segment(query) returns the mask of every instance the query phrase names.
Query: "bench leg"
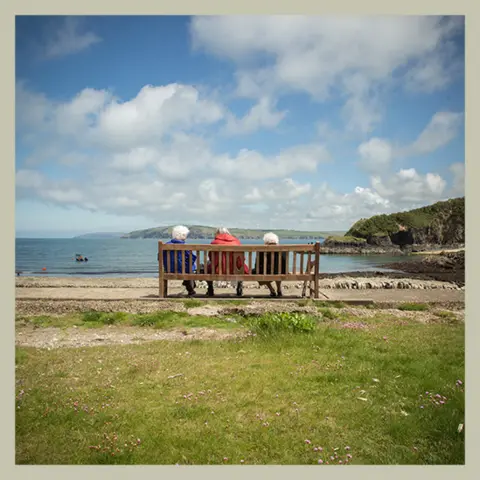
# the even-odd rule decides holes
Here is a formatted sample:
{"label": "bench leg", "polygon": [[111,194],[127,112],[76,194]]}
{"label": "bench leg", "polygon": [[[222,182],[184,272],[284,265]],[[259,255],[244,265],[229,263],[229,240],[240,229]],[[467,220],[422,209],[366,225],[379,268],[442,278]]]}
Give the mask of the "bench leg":
{"label": "bench leg", "polygon": [[302,298],[306,296],[306,293],[308,281],[304,281],[302,292]]}
{"label": "bench leg", "polygon": [[159,297],[162,298],[166,298],[168,294],[168,280],[160,280],[159,283]]}

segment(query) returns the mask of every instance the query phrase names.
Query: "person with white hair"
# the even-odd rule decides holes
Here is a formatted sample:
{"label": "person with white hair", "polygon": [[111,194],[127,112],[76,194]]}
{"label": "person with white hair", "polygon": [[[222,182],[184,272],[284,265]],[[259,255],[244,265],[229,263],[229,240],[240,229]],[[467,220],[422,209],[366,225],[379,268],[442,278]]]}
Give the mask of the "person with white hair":
{"label": "person with white hair", "polygon": [[[170,273],[182,273],[182,253],[179,249],[176,253],[176,262],[175,259],[175,252],[170,250],[170,262],[167,264],[167,252],[163,252],[163,262],[165,271],[168,272],[168,267],[170,266],[172,271]],[[179,224],[172,229],[172,239],[166,244],[185,244],[188,234],[190,233],[187,227]],[[190,273],[189,259],[192,258],[192,272],[196,272],[196,255],[191,251],[185,250],[185,273]],[[190,280],[184,280],[183,284],[187,290],[189,296],[195,295],[196,293],[194,289],[196,285],[194,281]]]}
{"label": "person with white hair", "polygon": [[[252,274],[286,274],[287,253],[282,251],[281,256],[280,264],[281,271],[279,272],[278,264],[279,256],[279,252],[274,252],[273,257],[273,267],[272,264],[272,255],[267,252],[259,252],[256,263],[256,267],[252,272]],[[270,297],[282,297],[283,295],[281,287],[281,281],[275,281],[277,289],[276,293],[270,281],[259,281],[259,285],[263,286],[266,285],[270,292]],[[270,245],[274,246],[279,244],[279,238],[274,232],[269,232],[264,235],[263,240],[265,245]],[[264,273],[264,263],[266,263],[266,271]],[[266,262],[264,260],[266,254]]]}
{"label": "person with white hair", "polygon": [[[241,245],[241,242],[237,238],[230,234],[229,230],[225,227],[219,227],[216,231],[214,240],[210,243],[213,245]],[[217,275],[219,272],[220,256],[217,252],[211,253],[210,251],[210,262],[208,269],[211,273],[212,269]],[[243,270],[245,274],[249,273],[248,267],[239,256],[237,259],[237,268],[241,270],[243,262]],[[227,253],[222,251],[222,272],[227,272]],[[236,290],[237,296],[243,296],[243,281],[238,281]],[[214,296],[213,281],[207,281],[208,288],[207,291],[207,296]],[[233,253],[229,253],[229,271],[233,272],[234,257]]]}

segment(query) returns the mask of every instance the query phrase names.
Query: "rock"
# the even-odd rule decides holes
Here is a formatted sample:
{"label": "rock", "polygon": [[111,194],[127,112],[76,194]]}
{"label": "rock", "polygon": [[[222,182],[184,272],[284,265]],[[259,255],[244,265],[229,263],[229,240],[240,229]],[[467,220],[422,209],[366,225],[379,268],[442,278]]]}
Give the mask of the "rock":
{"label": "rock", "polygon": [[391,247],[392,245],[392,240],[391,240],[389,235],[385,234],[383,235],[369,235],[367,238],[367,243],[370,245],[374,246],[387,247]]}

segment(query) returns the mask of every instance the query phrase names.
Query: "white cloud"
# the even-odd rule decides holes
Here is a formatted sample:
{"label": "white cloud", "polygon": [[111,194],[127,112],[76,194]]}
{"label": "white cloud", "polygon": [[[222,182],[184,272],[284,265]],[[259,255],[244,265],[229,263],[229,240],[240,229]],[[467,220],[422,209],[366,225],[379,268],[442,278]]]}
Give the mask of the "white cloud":
{"label": "white cloud", "polygon": [[60,28],[52,35],[47,40],[43,49],[43,56],[48,59],[56,58],[78,53],[88,48],[93,45],[102,41],[101,37],[90,31],[82,31],[82,22],[76,17],[67,17]]}
{"label": "white cloud", "polygon": [[387,169],[390,165],[393,153],[392,148],[389,142],[383,139],[377,138],[373,138],[368,141],[361,144],[358,148],[358,152],[360,155],[361,159],[359,163],[362,168],[373,173]]}
{"label": "white cloud", "polygon": [[444,88],[455,78],[459,76],[464,68],[464,63],[463,59],[456,55],[455,47],[452,43],[447,41],[443,45],[442,49],[438,49],[432,54],[425,57],[406,73],[406,89],[422,93],[431,93]]}
{"label": "white cloud", "polygon": [[[234,226],[269,225],[265,228],[308,227],[346,228],[360,217],[439,200],[444,195],[445,181],[434,173],[420,175],[414,169],[402,170],[392,177],[375,176],[370,185],[358,186],[349,193],[334,192],[327,184],[319,187],[314,183],[321,165],[332,160],[326,147],[318,143],[293,146],[268,155],[252,149],[241,149],[236,152],[217,152],[209,142],[210,127],[227,119],[229,114],[224,107],[192,87],[174,84],[165,86],[146,86],[132,99],[125,101],[115,98],[107,91],[85,89],[72,99],[62,103],[54,102],[42,95],[33,94],[23,87],[17,92],[18,126],[20,135],[30,135],[32,151],[29,166],[22,165],[16,173],[17,199],[33,199],[54,205],[74,206],[87,210],[130,217],[137,216],[149,218],[153,225],[179,221],[190,223],[224,223]],[[375,137],[359,146],[360,157],[377,174],[381,166],[388,166],[392,154],[389,142]],[[34,110],[33,120],[26,115],[30,104]],[[43,162],[48,162],[49,169],[33,168]],[[329,225],[317,224],[327,220]]]}
{"label": "white cloud", "polygon": [[276,127],[283,119],[287,113],[286,111],[275,111],[275,104],[269,98],[265,97],[259,100],[244,117],[238,119],[232,115],[229,117],[227,125],[227,132],[233,134],[246,134],[263,129],[270,129]]}
{"label": "white cloud", "polygon": [[335,192],[326,184],[323,184],[316,192],[312,199],[311,204],[315,205],[308,211],[307,216],[308,221],[312,221],[327,220],[333,227],[337,224],[349,224],[365,216],[371,216],[378,213],[384,213],[390,210],[390,201],[384,198],[377,192],[369,187],[365,188],[357,186],[351,193],[343,194]]}
{"label": "white cloud", "polygon": [[16,172],[16,184],[17,188],[34,189],[38,189],[42,187],[44,183],[44,176],[35,170],[21,169]]}
{"label": "white cloud", "polygon": [[379,105],[379,95],[384,87],[400,83],[409,89],[433,90],[442,88],[451,82],[456,74],[461,73],[459,68],[452,69],[451,65],[456,62],[456,52],[451,39],[463,29],[463,17],[417,16],[399,16],[338,17],[326,16],[222,16],[194,17],[191,23],[191,31],[194,49],[204,50],[218,57],[233,60],[237,67],[237,94],[250,97],[281,95],[288,92],[304,92],[321,101],[334,97],[345,98],[344,112],[348,130],[370,133],[382,115]]}
{"label": "white cloud", "polygon": [[213,159],[215,171],[221,176],[246,180],[259,180],[271,178],[280,178],[290,175],[294,172],[314,172],[319,164],[332,160],[326,148],[323,145],[311,144],[309,145],[302,145],[289,148],[282,151],[277,155],[271,157],[267,157],[255,151],[244,149],[240,151],[236,157],[232,158],[225,156],[217,157]]}
{"label": "white cloud", "polygon": [[290,178],[286,178],[281,181],[277,183],[272,184],[266,187],[264,193],[263,197],[266,199],[277,200],[290,200],[298,198],[307,194],[311,192],[311,186],[309,183],[303,184],[296,182]]}
{"label": "white cloud", "polygon": [[456,112],[448,112],[438,112],[434,114],[428,124],[412,143],[402,146],[393,146],[390,141],[374,137],[360,144],[358,148],[358,152],[360,156],[359,166],[368,172],[373,174],[384,171],[391,165],[393,159],[397,157],[405,157],[429,154],[443,147],[452,141],[458,134],[463,122],[463,114]]}
{"label": "white cloud", "polygon": [[110,166],[113,169],[126,172],[141,171],[151,164],[156,160],[158,153],[155,149],[144,147],[137,147],[125,152],[118,153],[114,154]]}
{"label": "white cloud", "polygon": [[326,183],[317,189],[310,202],[313,206],[308,211],[306,221],[311,224],[324,221],[328,223],[331,229],[352,224],[360,218],[367,218],[377,214],[392,213],[422,206],[444,199],[444,192],[446,184],[445,180],[436,174],[430,173],[423,175],[417,173],[415,169],[406,169],[398,171],[395,175],[384,178],[377,176],[371,177],[371,185],[367,187],[358,186],[350,193],[343,194],[335,192]]}
{"label": "white cloud", "polygon": [[[231,211],[238,208],[239,220],[251,218],[252,199],[264,197],[267,213],[271,205],[300,198],[310,192],[311,185],[297,182],[290,177],[297,172],[313,173],[321,163],[330,161],[329,153],[322,144],[297,145],[268,156],[254,150],[242,149],[235,154],[215,153],[203,132],[209,126],[228,117],[226,109],[190,86],[173,84],[165,86],[146,86],[132,99],[123,102],[106,91],[85,89],[69,101],[55,102],[20,85],[17,93],[18,133],[22,136],[29,135],[33,151],[28,160],[30,167],[46,163],[55,169],[55,175],[24,167],[17,172],[17,199],[34,198],[57,205],[73,205],[94,211],[123,215],[144,215],[164,221],[167,214],[176,217],[176,212],[205,221],[205,217],[231,220]],[[270,118],[262,115],[253,123],[267,125]],[[35,110],[34,122],[27,114],[30,105]],[[263,107],[274,107],[270,101],[259,104]]]}
{"label": "white cloud", "polygon": [[446,186],[446,182],[440,175],[432,173],[428,173],[424,175],[419,174],[413,167],[409,169],[402,169],[395,174],[384,180],[377,176],[372,177],[371,182],[372,186],[381,196],[390,200],[397,205],[424,205],[441,199]]}
{"label": "white cloud", "polygon": [[99,117],[96,135],[96,141],[100,144],[106,144],[111,147],[139,146],[148,143],[157,143],[165,135],[177,129],[183,130],[192,128],[199,125],[207,125],[215,123],[222,119],[224,115],[223,108],[214,101],[200,98],[198,90],[191,86],[175,84],[164,86],[154,86],[148,85],[142,88],[135,98],[127,102],[114,101],[108,104]]}
{"label": "white cloud", "polygon": [[168,135],[216,123],[224,117],[224,107],[215,102],[205,98],[201,98],[198,90],[191,86],[178,84],[171,84],[164,86],[144,86],[133,99],[123,102],[105,90],[84,89],[69,102],[59,103],[48,100],[44,95],[29,91],[24,84],[18,83],[16,92],[17,126],[20,133],[31,132],[36,139],[40,135],[70,136],[69,144],[79,138],[82,146],[94,146],[114,150],[124,150],[147,145],[157,145]]}
{"label": "white cloud", "polygon": [[437,112],[432,118],[429,123],[414,142],[409,146],[405,147],[402,152],[405,155],[418,155],[430,153],[446,145],[456,137],[463,121],[463,114],[454,112]]}
{"label": "white cloud", "polygon": [[449,168],[452,174],[452,185],[451,194],[453,197],[464,196],[465,194],[465,167],[464,163],[457,163],[451,164]]}
{"label": "white cloud", "polygon": [[367,134],[371,132],[382,119],[382,110],[380,104],[378,93],[373,89],[369,79],[363,74],[357,73],[349,76],[343,79],[344,88],[348,98],[344,104],[342,113],[346,123],[346,132],[358,132],[362,134]]}

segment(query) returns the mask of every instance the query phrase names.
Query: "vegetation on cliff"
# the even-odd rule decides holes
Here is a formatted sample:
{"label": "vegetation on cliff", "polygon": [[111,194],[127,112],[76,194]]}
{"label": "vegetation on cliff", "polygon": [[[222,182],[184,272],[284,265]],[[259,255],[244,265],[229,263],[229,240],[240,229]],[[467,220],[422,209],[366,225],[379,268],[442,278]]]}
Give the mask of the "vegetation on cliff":
{"label": "vegetation on cliff", "polygon": [[[346,232],[345,237],[363,238],[369,243],[375,244],[373,237],[381,237],[388,238],[395,244],[409,243],[422,244],[428,243],[445,245],[465,242],[465,197],[440,202],[427,206],[404,212],[400,212],[387,215],[376,215],[368,219],[360,219]],[[409,242],[403,242],[403,237],[410,237]]]}

